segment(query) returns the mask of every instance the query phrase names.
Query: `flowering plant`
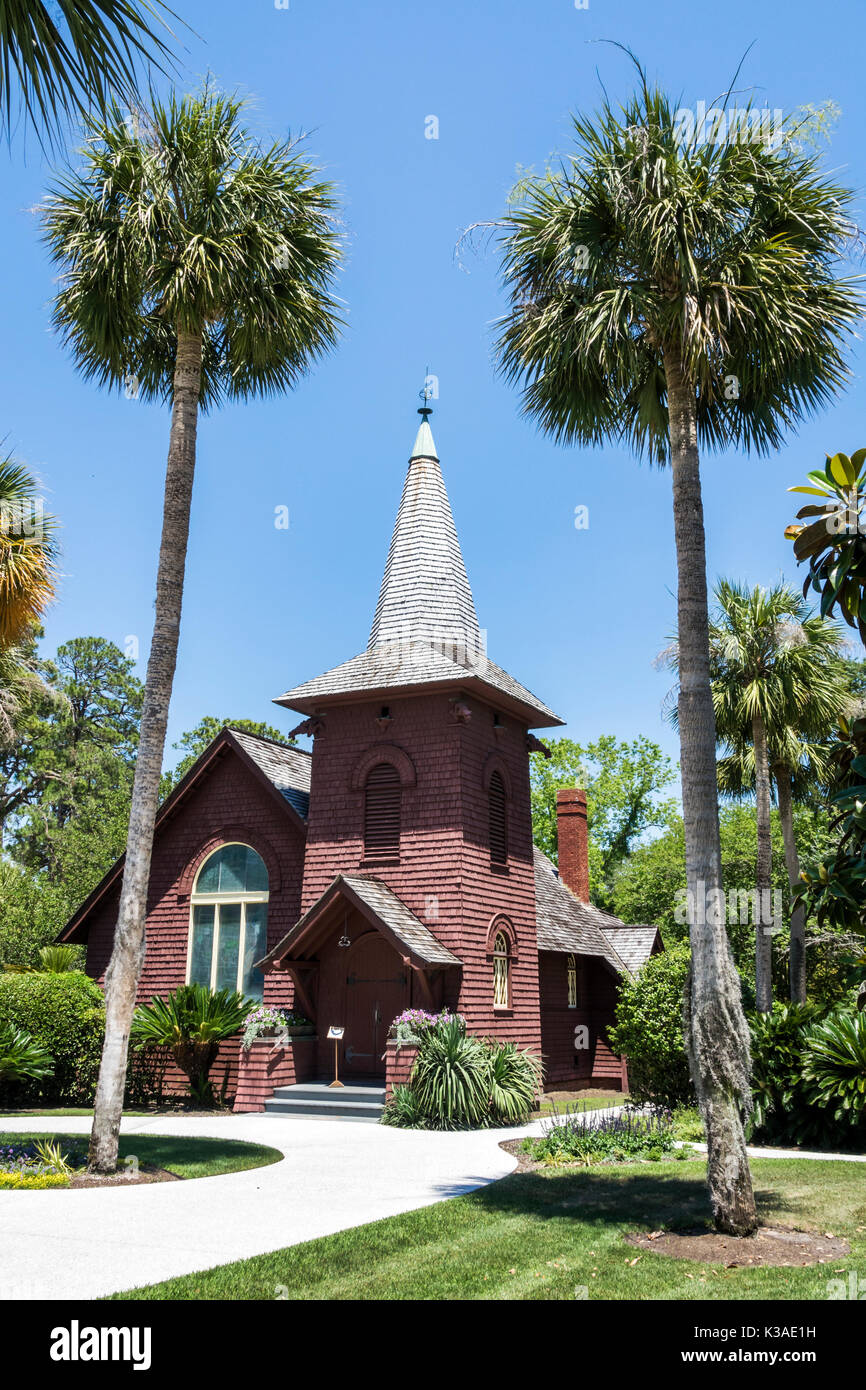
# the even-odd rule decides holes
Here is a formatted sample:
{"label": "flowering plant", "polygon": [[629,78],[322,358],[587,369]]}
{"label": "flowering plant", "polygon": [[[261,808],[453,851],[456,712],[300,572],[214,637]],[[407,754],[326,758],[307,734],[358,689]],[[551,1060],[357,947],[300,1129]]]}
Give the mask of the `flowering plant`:
{"label": "flowering plant", "polygon": [[253,1040],[263,1033],[274,1030],[287,1036],[288,1029],[295,1026],[307,1025],[310,1021],[305,1016],[289,1011],[276,1009],[270,1006],[260,1006],[246,1015],[244,1022],[243,1049],[248,1050]]}
{"label": "flowering plant", "polygon": [[448,1022],[457,1021],[465,1032],[466,1021],[463,1016],[452,1012],[446,1007],[440,1013],[434,1014],[422,1009],[414,1008],[406,1009],[393,1021],[389,1030],[389,1036],[395,1038],[398,1046],[418,1044],[423,1034]]}
{"label": "flowering plant", "polygon": [[62,1153],[59,1144],[44,1139],[1,1145],[0,1150],[0,1173],[25,1175],[33,1177],[58,1174],[66,1176],[74,1169],[85,1166],[86,1156],[75,1149],[70,1153]]}

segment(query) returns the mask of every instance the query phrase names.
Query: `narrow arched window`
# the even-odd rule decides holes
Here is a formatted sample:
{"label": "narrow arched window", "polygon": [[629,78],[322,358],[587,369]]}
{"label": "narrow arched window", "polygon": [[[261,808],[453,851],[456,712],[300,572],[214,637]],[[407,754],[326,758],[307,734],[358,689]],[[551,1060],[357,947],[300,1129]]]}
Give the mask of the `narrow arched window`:
{"label": "narrow arched window", "polygon": [[493,948],[493,1002],[495,1008],[508,1008],[510,1004],[510,965],[507,939],[504,933],[498,932],[495,937]]}
{"label": "narrow arched window", "polygon": [[398,854],[400,841],[401,799],[401,784],[398,769],[392,763],[381,763],[374,766],[368,774],[365,785],[364,826],[364,847],[366,855],[387,856]]}
{"label": "narrow arched window", "polygon": [[190,984],[202,984],[214,990],[231,989],[258,1000],[263,997],[263,973],[254,966],[267,952],[268,875],[263,859],[250,846],[235,843],[224,845],[209,856],[199,871],[191,897],[192,910],[187,977]]}
{"label": "narrow arched window", "polygon": [[570,953],[566,958],[567,968],[567,1003],[569,1008],[577,1008],[578,1000],[577,971],[576,957]]}
{"label": "narrow arched window", "polygon": [[495,771],[490,780],[488,797],[490,858],[492,864],[506,864],[508,855],[507,817],[505,784],[500,773]]}

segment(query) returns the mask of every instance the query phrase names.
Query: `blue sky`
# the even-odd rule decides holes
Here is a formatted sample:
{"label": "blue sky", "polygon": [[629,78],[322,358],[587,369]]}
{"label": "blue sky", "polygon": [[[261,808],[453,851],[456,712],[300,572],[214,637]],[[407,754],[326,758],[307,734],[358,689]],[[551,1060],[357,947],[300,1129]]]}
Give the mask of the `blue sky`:
{"label": "blue sky", "polygon": [[[568,143],[570,110],[596,107],[602,79],[612,99],[626,96],[633,76],[624,54],[593,41],[612,38],[630,45],[655,77],[688,104],[723,93],[746,47],[755,41],[740,78],[761,105],[789,109],[833,98],[843,111],[827,159],[858,192],[863,186],[863,3],[840,0],[818,10],[813,3],[695,5],[692,0],[593,0],[581,11],[569,0],[487,0],[431,4],[346,0],[292,0],[285,11],[269,0],[173,0],[200,39],[189,36],[177,84],[191,89],[205,73],[252,97],[251,124],[264,136],[311,131],[308,147],[340,186],[349,252],[339,286],[349,325],[337,351],[287,398],[224,409],[202,421],[180,652],[168,743],[206,714],[264,719],[288,731],[296,720],[270,699],[364,649],[411,446],[425,367],[440,380],[433,427],[489,654],[566,718],[572,738],[651,736],[676,757],[676,738],[659,713],[671,677],[652,666],[675,623],[675,567],[669,476],[616,449],[559,449],[520,415],[517,395],[494,374],[491,326],[503,308],[494,254],[454,255],[461,228],[499,213],[518,166],[538,166]],[[46,622],[46,651],[75,635],[139,636],[143,679],[150,633],[168,425],[168,412],[101,392],[81,380],[48,325],[52,277],[32,212],[50,175],[49,162],[19,141],[2,153],[4,302],[2,434],[43,479],[49,506],[62,520],[63,574],[59,597]],[[797,576],[783,531],[795,508],[785,489],[831,452],[864,446],[862,352],[849,391],[767,461],[729,453],[703,460],[710,571],[758,584]],[[575,506],[589,507],[589,529],[574,529]],[[273,526],[279,506],[289,507],[289,530]],[[424,138],[430,115],[438,117],[438,139]]]}

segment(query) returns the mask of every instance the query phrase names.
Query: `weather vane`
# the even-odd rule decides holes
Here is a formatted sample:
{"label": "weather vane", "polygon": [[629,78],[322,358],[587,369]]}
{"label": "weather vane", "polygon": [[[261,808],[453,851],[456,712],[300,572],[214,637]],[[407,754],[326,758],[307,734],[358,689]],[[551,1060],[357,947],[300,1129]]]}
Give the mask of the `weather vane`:
{"label": "weather vane", "polygon": [[429,368],[425,368],[425,380],[424,385],[418,395],[424,403],[418,412],[422,417],[426,418],[433,413],[431,408],[426,403],[434,396],[433,386],[430,380],[429,373]]}

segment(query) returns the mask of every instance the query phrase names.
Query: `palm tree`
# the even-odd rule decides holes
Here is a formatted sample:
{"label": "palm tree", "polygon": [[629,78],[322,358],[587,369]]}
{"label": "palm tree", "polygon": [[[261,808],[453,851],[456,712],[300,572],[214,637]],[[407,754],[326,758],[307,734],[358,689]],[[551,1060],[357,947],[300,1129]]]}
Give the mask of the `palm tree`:
{"label": "palm tree", "polygon": [[205,90],[201,94],[154,105],[151,116],[131,128],[115,106],[106,122],[91,121],[82,171],[67,174],[50,192],[45,215],[46,241],[65,278],[55,302],[54,318],[85,377],[117,389],[133,378],[143,399],[170,402],[172,409],[153,635],[149,657],[118,921],[106,982],[106,1036],[95,1104],[90,1163],[99,1172],[115,1168],[129,1033],[143,955],[145,906],[167,717],[177,653],[199,409],[289,390],[336,341],[339,322],[330,288],[340,257],[333,189],[291,141],[260,148],[241,125],[242,102]]}
{"label": "palm tree", "polygon": [[56,0],[51,5],[42,0],[0,0],[0,118],[9,137],[13,119],[13,97],[16,87],[21,108],[40,139],[51,143],[64,119],[72,115],[87,115],[92,103],[103,109],[110,92],[118,100],[137,103],[136,69],[142,63],[154,62],[159,68],[169,56],[169,47],[153,26],[155,20],[169,35],[165,20],[174,13],[160,0]]}
{"label": "palm tree", "polygon": [[[797,885],[800,871],[793,826],[793,797],[796,780],[798,792],[810,778],[814,786],[828,774],[825,741],[834,723],[850,704],[850,691],[840,656],[843,636],[834,624],[812,613],[804,599],[787,584],[751,589],[722,579],[714,592],[718,607],[710,626],[711,675],[717,735],[725,753],[718,763],[719,790],[732,795],[755,794],[757,819],[757,903],[770,902],[772,857],[770,821],[771,793],[776,790],[790,884]],[[761,1013],[772,1008],[771,930],[763,912],[756,914],[756,1005]],[[802,906],[796,906],[791,918],[790,989],[793,1002],[805,1002],[805,920]]]}
{"label": "palm tree", "polygon": [[522,388],[524,409],[558,442],[597,446],[610,439],[671,468],[678,581],[681,765],[693,965],[687,986],[687,1043],[709,1146],[708,1180],[717,1226],[740,1234],[755,1229],[757,1221],[739,1110],[748,1103],[749,1038],[724,923],[715,762],[716,742],[710,681],[706,563],[698,446],[741,446],[764,454],[781,442],[783,429],[832,397],[847,378],[841,347],[861,311],[853,285],[839,279],[834,262],[849,231],[844,213],[852,195],[819,174],[816,162],[784,139],[775,149],[742,140],[702,144],[699,126],[688,139],[667,96],[649,87],[641,68],[638,92],[617,112],[606,101],[596,118],[573,117],[575,148],[558,171],[530,181],[503,218],[502,269],[510,303],[497,344],[502,371]]}
{"label": "palm tree", "polygon": [[0,462],[0,651],[17,646],[40,621],[55,592],[57,546],[57,524],[55,518],[45,513],[36,478],[24,467],[8,456]]}

